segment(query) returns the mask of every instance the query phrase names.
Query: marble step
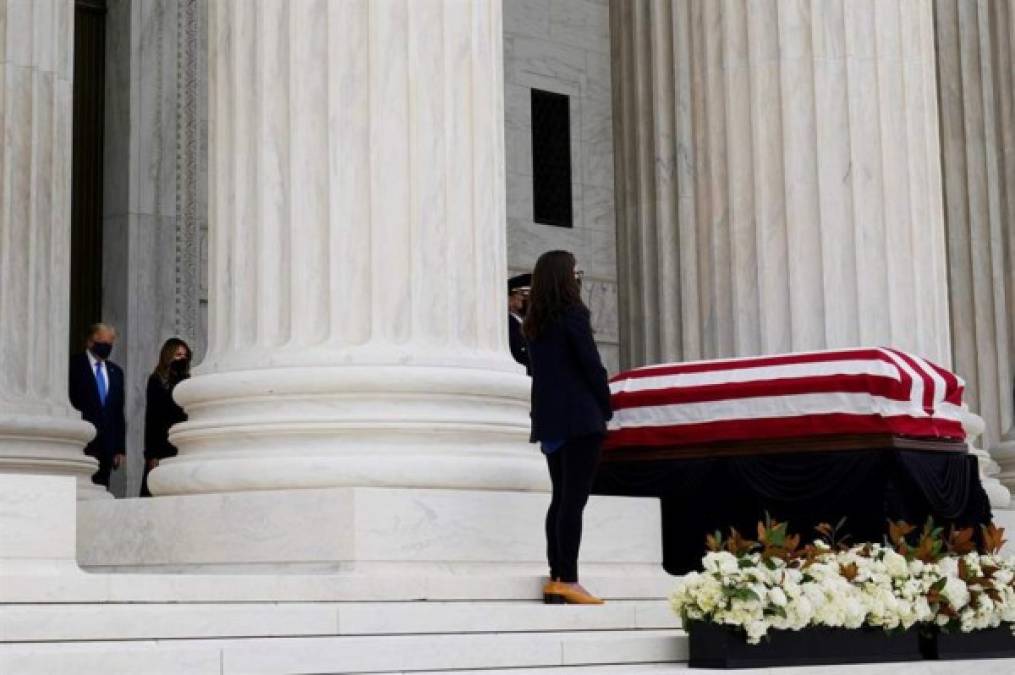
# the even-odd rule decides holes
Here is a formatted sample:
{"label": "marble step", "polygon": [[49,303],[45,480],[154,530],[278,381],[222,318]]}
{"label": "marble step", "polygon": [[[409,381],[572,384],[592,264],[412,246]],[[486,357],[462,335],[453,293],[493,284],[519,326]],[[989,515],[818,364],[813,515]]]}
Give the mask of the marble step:
{"label": "marble step", "polygon": [[63,642],[0,644],[0,672],[25,674],[73,672],[77,675],[129,673],[206,673],[220,675],[271,673],[377,673],[504,668],[553,668],[567,666],[679,663],[687,660],[687,636],[680,630],[627,630],[517,633],[488,633],[376,636],[341,636],[229,639]]}
{"label": "marble step", "polygon": [[552,606],[530,601],[473,602],[207,603],[91,604],[0,605],[0,642],[117,640],[330,635],[387,635],[553,631],[575,631],[678,628],[680,623],[664,600],[650,601],[613,601],[601,606]]}
{"label": "marble step", "polygon": [[[1015,659],[986,659],[977,661],[924,661],[893,663],[817,666],[778,667],[743,672],[762,672],[766,675],[950,675],[973,672],[979,675],[1010,675],[1015,672]],[[454,675],[633,675],[671,673],[716,673],[716,669],[702,669],[690,668],[686,663],[672,664],[633,664],[566,667],[469,670],[457,670]],[[412,675],[437,675],[443,671],[416,671]]]}
{"label": "marble step", "polygon": [[[534,601],[540,598],[544,577],[537,574],[502,574],[485,576],[467,567],[450,574],[447,566],[442,566],[441,573],[423,574],[400,567],[379,569],[373,574],[344,573],[264,574],[213,573],[197,574],[183,570],[157,573],[108,573],[90,568],[86,574],[70,562],[33,560],[30,569],[14,568],[0,560],[0,574],[7,582],[0,585],[0,603],[70,603],[233,602],[446,601],[496,601],[505,600]],[[599,596],[609,600],[655,600],[666,597],[673,589],[677,580],[659,569],[649,575],[641,565],[628,569],[618,565],[606,575],[593,564],[582,569],[582,583]]]}

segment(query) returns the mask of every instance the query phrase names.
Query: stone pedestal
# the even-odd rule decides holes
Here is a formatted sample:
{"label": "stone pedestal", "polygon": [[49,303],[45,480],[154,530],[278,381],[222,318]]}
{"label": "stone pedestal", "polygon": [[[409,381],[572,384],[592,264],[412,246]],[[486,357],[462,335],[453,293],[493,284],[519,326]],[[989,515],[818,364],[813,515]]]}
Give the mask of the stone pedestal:
{"label": "stone pedestal", "polygon": [[98,464],[81,451],[95,432],[67,402],[68,365],[69,283],[73,26],[74,4],[71,0],[40,0],[36,2],[0,1],[0,186],[0,415],[0,473],[56,474],[76,477],[79,497],[98,497],[107,493],[90,482]]}
{"label": "stone pedestal", "polygon": [[[17,578],[43,580],[47,577],[82,575],[76,563],[76,490],[73,479],[67,476],[15,475],[0,473],[0,579],[4,580],[0,586],[7,586],[7,580]],[[113,500],[93,500],[97,503],[112,503]]]}
{"label": "stone pedestal", "polygon": [[194,376],[174,393],[191,417],[170,434],[181,455],[162,464],[149,478],[154,493],[172,494],[347,486],[386,486],[542,490],[547,482],[543,458],[528,442],[528,379],[507,353],[503,293],[505,256],[501,9],[499,1],[439,2],[214,2],[210,7],[210,306],[208,354]]}
{"label": "stone pedestal", "polygon": [[[394,579],[417,579],[446,596],[458,581],[456,598],[475,600],[505,593],[505,588],[524,588],[529,595],[533,582],[547,575],[543,526],[549,496],[536,493],[465,490],[428,490],[397,488],[329,488],[163,497],[153,499],[86,504],[79,509],[79,563],[90,571],[290,575],[325,574],[362,580],[364,595]],[[580,557],[582,578],[625,578],[629,589],[640,586],[656,597],[668,590],[667,574],[662,569],[661,513],[656,499],[593,496],[586,508]],[[108,522],[134,522],[135,528],[109,536]],[[528,582],[506,586],[499,582],[483,587],[496,579]],[[426,597],[423,585],[416,591]]]}

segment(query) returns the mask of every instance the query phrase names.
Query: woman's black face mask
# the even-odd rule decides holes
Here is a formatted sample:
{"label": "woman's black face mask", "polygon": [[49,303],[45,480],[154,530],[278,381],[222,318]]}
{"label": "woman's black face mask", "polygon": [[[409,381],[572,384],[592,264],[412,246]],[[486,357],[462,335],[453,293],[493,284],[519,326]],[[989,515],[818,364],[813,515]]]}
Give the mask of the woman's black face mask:
{"label": "woman's black face mask", "polygon": [[170,372],[177,377],[181,377],[187,374],[189,367],[189,360],[184,358],[173,360],[170,364]]}

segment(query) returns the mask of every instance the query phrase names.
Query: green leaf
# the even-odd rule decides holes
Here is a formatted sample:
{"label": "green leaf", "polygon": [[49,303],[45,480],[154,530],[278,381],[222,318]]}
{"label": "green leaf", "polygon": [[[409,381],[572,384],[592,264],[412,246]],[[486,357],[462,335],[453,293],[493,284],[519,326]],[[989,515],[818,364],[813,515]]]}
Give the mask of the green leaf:
{"label": "green leaf", "polygon": [[775,606],[771,606],[764,611],[765,615],[772,616],[778,616],[782,618],[786,618],[787,616],[785,609],[783,607]]}

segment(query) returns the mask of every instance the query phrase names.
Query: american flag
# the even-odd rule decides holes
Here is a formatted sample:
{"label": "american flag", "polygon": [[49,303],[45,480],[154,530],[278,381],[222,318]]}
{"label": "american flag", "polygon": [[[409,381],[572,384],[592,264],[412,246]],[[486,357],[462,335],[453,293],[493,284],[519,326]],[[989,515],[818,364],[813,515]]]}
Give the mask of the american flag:
{"label": "american flag", "polygon": [[638,446],[681,446],[740,440],[786,438],[835,434],[893,434],[902,436],[960,441],[965,437],[961,421],[964,382],[955,374],[914,354],[890,348],[863,348],[646,366],[618,374],[610,382],[614,413],[605,447],[610,448]]}

